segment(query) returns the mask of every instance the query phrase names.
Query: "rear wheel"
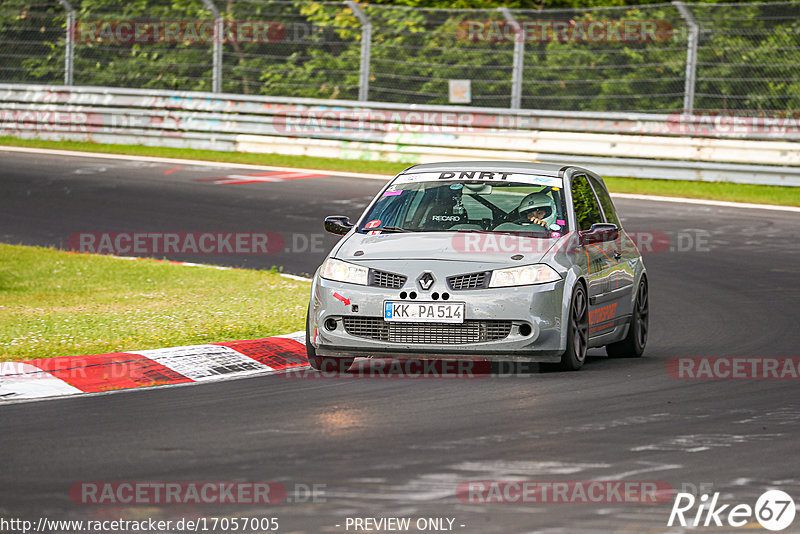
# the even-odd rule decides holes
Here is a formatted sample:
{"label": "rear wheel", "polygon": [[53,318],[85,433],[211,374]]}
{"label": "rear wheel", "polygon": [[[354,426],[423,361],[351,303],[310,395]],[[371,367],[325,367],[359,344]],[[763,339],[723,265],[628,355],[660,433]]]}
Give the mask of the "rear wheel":
{"label": "rear wheel", "polygon": [[567,337],[567,346],[566,350],[562,356],[558,368],[562,370],[579,370],[584,364],[588,346],[588,301],[586,297],[586,291],[580,283],[577,283],[573,292],[570,307]]}
{"label": "rear wheel", "polygon": [[643,278],[639,285],[629,328],[626,337],[620,341],[606,346],[606,352],[609,357],[624,358],[632,358],[641,357],[644,351],[647,340],[649,325],[648,290],[646,278]]}
{"label": "rear wheel", "polygon": [[311,344],[310,320],[309,322],[310,310],[306,320],[306,349],[308,362],[312,368],[318,371],[329,372],[346,372],[354,362],[354,358],[323,357],[317,356],[315,347]]}

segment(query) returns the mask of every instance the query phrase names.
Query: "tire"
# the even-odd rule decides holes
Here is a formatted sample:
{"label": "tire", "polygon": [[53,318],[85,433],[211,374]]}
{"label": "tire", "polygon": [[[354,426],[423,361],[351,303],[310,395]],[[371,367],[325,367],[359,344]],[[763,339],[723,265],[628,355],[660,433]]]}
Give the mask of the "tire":
{"label": "tire", "polygon": [[585,363],[588,345],[588,300],[586,291],[580,283],[576,283],[570,303],[567,337],[567,347],[561,358],[557,368],[566,371],[572,371],[579,370]]}
{"label": "tire", "polygon": [[649,326],[649,308],[648,287],[646,278],[643,278],[638,287],[636,298],[629,328],[626,337],[621,341],[610,344],[606,346],[606,352],[609,357],[618,358],[637,358],[642,356],[646,345]]}
{"label": "tire", "polygon": [[310,309],[306,319],[306,349],[308,362],[311,367],[318,371],[339,373],[340,372],[346,372],[354,362],[354,358],[322,357],[316,355],[316,348],[310,343],[311,335],[309,327],[310,323],[309,319],[310,315]]}

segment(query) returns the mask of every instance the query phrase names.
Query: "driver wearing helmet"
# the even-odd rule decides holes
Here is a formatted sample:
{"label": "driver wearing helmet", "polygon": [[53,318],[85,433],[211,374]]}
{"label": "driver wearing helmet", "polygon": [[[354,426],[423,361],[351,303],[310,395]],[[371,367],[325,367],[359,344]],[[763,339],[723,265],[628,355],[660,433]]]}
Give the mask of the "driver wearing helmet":
{"label": "driver wearing helmet", "polygon": [[545,228],[549,228],[551,224],[555,224],[556,214],[556,206],[554,200],[548,195],[544,193],[531,193],[524,198],[517,209],[520,219],[523,224],[528,224],[532,223],[541,225]]}

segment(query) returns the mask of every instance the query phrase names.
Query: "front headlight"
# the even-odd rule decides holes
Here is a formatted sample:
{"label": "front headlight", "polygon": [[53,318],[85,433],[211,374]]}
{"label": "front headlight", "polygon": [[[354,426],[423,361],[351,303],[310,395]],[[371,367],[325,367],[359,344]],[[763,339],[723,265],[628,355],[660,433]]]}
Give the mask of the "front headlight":
{"label": "front headlight", "polygon": [[330,280],[361,285],[367,285],[368,281],[368,268],[339,260],[331,258],[329,258],[323,266],[321,273],[321,277]]}
{"label": "front headlight", "polygon": [[493,271],[490,282],[489,287],[499,287],[520,286],[538,284],[557,281],[561,278],[558,273],[552,268],[545,264],[537,264],[497,270]]}

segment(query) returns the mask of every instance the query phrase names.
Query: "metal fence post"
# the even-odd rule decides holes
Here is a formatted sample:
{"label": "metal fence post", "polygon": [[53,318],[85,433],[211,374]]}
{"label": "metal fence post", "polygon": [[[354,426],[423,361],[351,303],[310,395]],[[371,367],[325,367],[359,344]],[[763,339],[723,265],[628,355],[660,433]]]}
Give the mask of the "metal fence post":
{"label": "metal fence post", "polygon": [[65,48],[64,84],[67,86],[73,85],[74,59],[74,42],[75,20],[75,11],[69,0],[60,0],[61,4],[67,12],[67,22]]}
{"label": "metal fence post", "polygon": [[672,2],[682,17],[689,27],[689,32],[687,46],[687,59],[685,79],[684,106],[684,113],[690,114],[693,112],[696,78],[697,59],[699,40],[699,26],[691,12],[682,1],[676,0]]}
{"label": "metal fence post", "polygon": [[521,26],[506,6],[498,8],[508,23],[514,28],[516,35],[513,52],[512,84],[511,91],[511,109],[520,109],[521,105],[523,72],[524,66],[524,56],[525,36]]}
{"label": "metal fence post", "polygon": [[202,0],[206,7],[212,14],[214,18],[214,38],[212,52],[212,92],[217,93],[222,92],[222,57],[223,19],[221,13],[214,4],[212,0]]}
{"label": "metal fence post", "polygon": [[372,25],[369,19],[366,15],[359,7],[354,0],[346,0],[346,3],[362,24],[362,31],[359,86],[359,92],[358,101],[368,101],[369,85],[371,44]]}

